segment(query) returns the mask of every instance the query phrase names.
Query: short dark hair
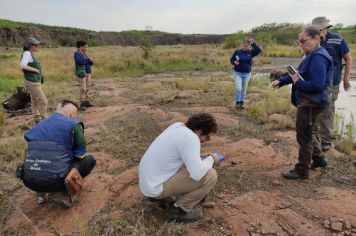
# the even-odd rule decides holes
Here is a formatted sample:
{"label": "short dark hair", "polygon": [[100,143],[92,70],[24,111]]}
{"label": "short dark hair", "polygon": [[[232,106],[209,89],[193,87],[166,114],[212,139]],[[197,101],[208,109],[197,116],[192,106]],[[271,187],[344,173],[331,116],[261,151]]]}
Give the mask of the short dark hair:
{"label": "short dark hair", "polygon": [[80,40],[76,42],[77,49],[78,48],[82,47],[88,44],[87,41],[83,40]]}
{"label": "short dark hair", "polygon": [[317,37],[315,36],[320,36],[320,29],[315,26],[309,26],[305,27],[302,31],[303,33],[304,31],[307,35],[312,37],[313,38]]}
{"label": "short dark hair", "polygon": [[23,46],[23,50],[25,51],[29,51],[30,47],[26,46]]}
{"label": "short dark hair", "polygon": [[190,129],[193,131],[200,130],[201,130],[202,134],[203,135],[207,135],[211,133],[216,133],[217,131],[217,124],[215,119],[211,114],[207,113],[198,113],[189,117],[185,125]]}
{"label": "short dark hair", "polygon": [[74,102],[68,99],[63,99],[65,100],[62,100],[60,104],[61,104],[62,108],[63,107],[68,104],[71,104],[75,106],[78,111],[78,105]]}

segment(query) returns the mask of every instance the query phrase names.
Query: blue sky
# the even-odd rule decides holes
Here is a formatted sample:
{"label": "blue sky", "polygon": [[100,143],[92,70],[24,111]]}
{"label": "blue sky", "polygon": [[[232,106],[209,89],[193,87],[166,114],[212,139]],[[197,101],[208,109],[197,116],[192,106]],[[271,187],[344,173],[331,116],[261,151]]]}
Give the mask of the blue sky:
{"label": "blue sky", "polygon": [[146,26],[151,26],[153,30],[180,33],[211,33],[216,34],[233,33],[239,30],[249,30],[254,27],[273,22],[308,23],[316,16],[325,16],[330,19],[332,24],[341,23],[345,25],[356,25],[356,0],[344,0],[340,1],[332,0],[203,0],[117,0],[13,0],[0,0],[0,18],[26,22],[31,22],[52,25],[66,26],[89,29],[99,31],[119,31],[136,29],[144,30]]}

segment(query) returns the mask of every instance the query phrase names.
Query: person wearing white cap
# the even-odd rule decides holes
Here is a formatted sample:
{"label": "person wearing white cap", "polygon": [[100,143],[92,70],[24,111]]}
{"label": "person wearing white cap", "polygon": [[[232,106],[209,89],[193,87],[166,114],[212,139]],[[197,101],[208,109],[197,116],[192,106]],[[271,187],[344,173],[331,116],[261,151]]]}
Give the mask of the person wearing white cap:
{"label": "person wearing white cap", "polygon": [[24,74],[25,86],[31,97],[31,109],[36,123],[47,117],[47,108],[48,102],[42,89],[41,85],[43,82],[43,77],[40,62],[34,53],[38,51],[38,46],[41,42],[34,38],[27,38],[22,46],[24,51],[21,58],[20,67]]}
{"label": "person wearing white cap", "polygon": [[350,81],[350,73],[352,64],[352,60],[351,53],[347,44],[344,38],[340,34],[329,32],[328,29],[332,27],[330,20],[323,16],[317,17],[312,20],[312,25],[313,25],[320,29],[320,31],[323,41],[321,45],[325,48],[333,59],[334,67],[333,87],[332,92],[332,101],[328,107],[321,113],[319,117],[320,129],[321,147],[324,152],[328,151],[331,147],[333,128],[335,113],[335,102],[338,98],[339,88],[341,81],[343,65],[343,59],[345,62],[345,70],[343,78],[343,86],[345,91],[347,91],[351,88]]}

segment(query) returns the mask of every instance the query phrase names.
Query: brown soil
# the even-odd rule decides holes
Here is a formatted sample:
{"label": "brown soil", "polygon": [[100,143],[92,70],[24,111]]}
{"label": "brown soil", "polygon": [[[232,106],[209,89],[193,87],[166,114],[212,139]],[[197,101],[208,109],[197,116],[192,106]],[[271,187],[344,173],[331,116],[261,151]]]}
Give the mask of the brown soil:
{"label": "brown soil", "polygon": [[[86,126],[86,136],[89,148],[94,145],[97,137],[108,124],[138,109],[144,116],[151,117],[162,129],[174,122],[184,122],[191,112],[212,112],[223,129],[208,143],[203,145],[202,152],[218,151],[226,154],[226,160],[216,167],[219,177],[218,183],[211,196],[211,200],[215,202],[215,208],[205,209],[205,218],[200,222],[185,226],[165,225],[165,227],[175,227],[175,231],[169,230],[163,235],[256,235],[337,235],[356,235],[356,180],[350,169],[350,163],[345,162],[343,155],[333,149],[327,156],[331,166],[323,170],[312,170],[310,179],[305,181],[289,181],[282,178],[279,172],[292,168],[297,160],[297,148],[294,131],[271,131],[268,136],[258,133],[258,128],[246,126],[244,111],[236,112],[229,106],[205,106],[197,104],[186,106],[175,106],[174,101],[169,104],[142,105],[135,99],[127,95],[134,82],[126,82],[113,79],[95,80],[94,93],[111,100],[105,106],[89,108],[79,115]],[[120,223],[141,204],[148,204],[138,189],[138,171],[137,164],[139,156],[132,157],[134,160],[120,158],[114,153],[93,152],[97,159],[97,166],[91,175],[86,179],[85,191],[79,196],[79,202],[69,209],[64,209],[59,206],[48,203],[37,205],[35,193],[23,187],[13,190],[11,198],[11,209],[0,229],[0,233],[12,235],[75,235],[88,233],[94,223],[103,216]],[[158,208],[146,210],[144,221],[150,222],[156,217],[161,225],[165,224],[162,210]],[[163,78],[174,79],[174,75],[166,74],[159,76],[148,76],[139,79],[141,83],[159,83]],[[8,124],[15,127],[26,124],[29,119],[28,115],[7,119]],[[234,136],[231,132],[238,129],[247,131]],[[122,231],[118,230],[109,235],[120,235]],[[257,129],[256,135],[251,135],[251,129]],[[149,235],[159,234],[147,231]],[[155,129],[150,132],[161,132]],[[0,143],[7,142],[2,138]],[[183,95],[190,97],[188,93]]]}

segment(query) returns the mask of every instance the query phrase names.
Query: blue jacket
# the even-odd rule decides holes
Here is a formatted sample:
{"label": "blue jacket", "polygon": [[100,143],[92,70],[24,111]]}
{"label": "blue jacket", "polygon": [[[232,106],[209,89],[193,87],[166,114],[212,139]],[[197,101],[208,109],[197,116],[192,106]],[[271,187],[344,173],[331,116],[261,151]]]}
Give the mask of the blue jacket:
{"label": "blue jacket", "polygon": [[[298,67],[298,71],[303,79],[299,79],[292,87],[292,103],[296,106],[300,105],[300,97],[306,97],[315,104],[320,107],[325,107],[330,103],[331,99],[331,91],[333,76],[333,64],[331,56],[328,53],[323,47],[319,47],[309,54],[310,55],[305,56],[301,63]],[[278,80],[280,85],[281,86],[292,83],[293,82],[290,76],[288,75]]]}
{"label": "blue jacket", "polygon": [[[249,73],[251,72],[252,64],[252,58],[256,56],[262,51],[260,47],[254,42],[253,44],[252,42],[252,49],[250,50],[245,51],[240,49],[235,50],[235,51],[230,59],[230,63],[234,66],[234,70],[238,72],[245,73]],[[237,60],[240,63],[237,65],[233,62]]]}
{"label": "blue jacket", "polygon": [[82,53],[79,50],[74,53],[74,57],[75,65],[84,65],[86,70],[86,73],[89,74],[91,73],[91,66],[93,65],[93,61],[90,60],[86,55]]}
{"label": "blue jacket", "polygon": [[59,113],[55,113],[42,121],[25,133],[24,137],[26,141],[30,143],[33,141],[40,141],[53,142],[63,146],[67,151],[72,160],[74,156],[74,151],[72,146],[73,142],[73,130],[76,125],[81,123],[80,121],[66,117]]}
{"label": "blue jacket", "polygon": [[340,34],[328,32],[325,39],[323,44],[322,45],[328,52],[332,58],[333,59],[334,67],[333,85],[338,85],[341,83],[342,71],[342,62],[343,56],[349,52],[349,48],[343,37]]}

